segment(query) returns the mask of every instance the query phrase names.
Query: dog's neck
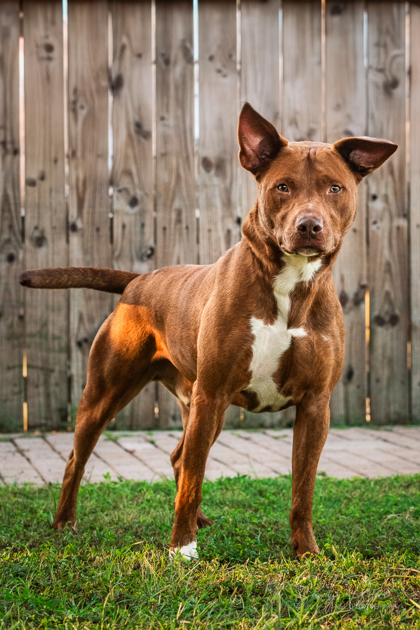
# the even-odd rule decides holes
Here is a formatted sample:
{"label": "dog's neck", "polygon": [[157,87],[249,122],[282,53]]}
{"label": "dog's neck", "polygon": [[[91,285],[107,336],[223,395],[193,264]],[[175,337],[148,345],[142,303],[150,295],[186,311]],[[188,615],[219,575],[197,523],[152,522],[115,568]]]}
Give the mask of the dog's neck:
{"label": "dog's neck", "polygon": [[[258,216],[259,210],[258,199],[253,208],[246,217],[242,227],[243,244],[249,249],[254,259],[263,275],[270,278],[274,278],[278,276],[287,264],[289,256],[291,262],[293,258],[300,259],[303,266],[307,263],[310,267],[317,260],[322,260],[322,264],[319,269],[316,275],[317,279],[331,273],[331,268],[337,257],[341,247],[341,241],[336,249],[332,253],[318,257],[307,257],[296,255],[287,255],[280,248],[276,240],[268,233],[263,229]],[[313,289],[315,283],[309,283]],[[315,279],[312,275],[310,279]]]}

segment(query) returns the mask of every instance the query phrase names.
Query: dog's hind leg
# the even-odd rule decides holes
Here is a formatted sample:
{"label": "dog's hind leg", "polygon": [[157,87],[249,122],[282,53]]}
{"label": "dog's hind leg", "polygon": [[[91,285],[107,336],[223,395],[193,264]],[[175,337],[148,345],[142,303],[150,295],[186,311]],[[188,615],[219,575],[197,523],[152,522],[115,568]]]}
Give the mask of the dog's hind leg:
{"label": "dog's hind leg", "polygon": [[87,462],[105,426],[154,376],[151,360],[155,352],[156,346],[153,334],[137,320],[133,326],[132,317],[128,317],[118,308],[102,326],[93,344],[89,358],[87,382],[79,406],[77,415],[73,449],[70,455],[65,471],[59,503],[53,524],[54,529],[61,529],[67,524],[75,524],[77,495]]}

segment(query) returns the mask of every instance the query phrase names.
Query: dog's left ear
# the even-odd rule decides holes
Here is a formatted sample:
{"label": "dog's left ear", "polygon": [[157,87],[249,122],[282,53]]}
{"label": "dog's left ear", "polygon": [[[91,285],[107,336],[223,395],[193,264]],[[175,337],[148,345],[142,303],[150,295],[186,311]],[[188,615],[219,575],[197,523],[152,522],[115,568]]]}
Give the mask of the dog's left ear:
{"label": "dog's left ear", "polygon": [[283,146],[287,146],[288,141],[281,137],[273,125],[252,108],[250,104],[246,102],[243,106],[239,116],[238,135],[240,147],[239,158],[241,165],[255,175],[269,164],[270,161],[276,157]]}
{"label": "dog's left ear", "polygon": [[367,137],[355,137],[351,138],[343,138],[332,145],[344,159],[352,170],[363,177],[369,174],[383,164],[397,149],[398,145],[386,140]]}

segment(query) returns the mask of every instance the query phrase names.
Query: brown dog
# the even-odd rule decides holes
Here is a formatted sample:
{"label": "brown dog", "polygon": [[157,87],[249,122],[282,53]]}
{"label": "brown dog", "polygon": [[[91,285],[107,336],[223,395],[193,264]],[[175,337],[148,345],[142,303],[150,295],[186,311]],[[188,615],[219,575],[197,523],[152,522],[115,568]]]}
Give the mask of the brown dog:
{"label": "brown dog", "polygon": [[142,276],[113,270],[68,268],[27,271],[21,277],[22,285],[37,288],[85,287],[123,294],[119,304],[100,329],[90,351],[87,382],[78,410],[73,449],[66,468],[60,499],[53,526],[58,529],[75,522],[77,494],[87,461],[107,423],[151,380],[161,381],[180,401],[184,433],[171,458],[178,490],[170,551],[179,551],[185,557],[196,557],[196,529],[212,523],[200,511],[202,485],[208,453],[223,427],[225,409],[232,403],[253,412],[278,410],[297,405],[293,447],[293,496],[290,517],[292,545],[298,555],[319,552],[312,529],[312,499],[318,462],[329,428],[329,398],[342,370],[345,334],[341,307],[336,296],[331,271],[345,235],[356,216],[356,190],[363,177],[378,167],[398,149],[392,142],[369,138],[345,138],[332,145],[312,142],[289,143],[248,104],[244,104],[239,121],[240,163],[258,180],[258,199],[243,224],[243,239],[212,265],[164,268]]}

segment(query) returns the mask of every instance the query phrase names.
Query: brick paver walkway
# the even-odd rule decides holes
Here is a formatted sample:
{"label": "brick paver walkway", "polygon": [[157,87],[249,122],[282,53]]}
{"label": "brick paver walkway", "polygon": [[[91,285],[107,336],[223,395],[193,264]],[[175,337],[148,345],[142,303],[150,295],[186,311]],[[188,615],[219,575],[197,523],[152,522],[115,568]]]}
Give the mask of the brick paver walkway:
{"label": "brick paver walkway", "polygon": [[[420,473],[420,427],[395,427],[391,429],[371,430],[363,428],[340,430],[331,428],[320,462],[318,470],[330,476],[339,478],[388,476],[395,474]],[[85,478],[87,482],[102,481],[107,473],[115,480],[119,478],[153,481],[166,477],[173,477],[169,457],[181,436],[180,431],[158,431],[154,432],[113,433],[102,436],[86,468]],[[292,429],[255,432],[245,431],[223,431],[210,453],[206,470],[207,479],[214,480],[220,476],[230,477],[239,474],[247,474],[253,477],[274,477],[280,474],[287,474],[291,471]],[[0,435],[0,482],[5,484],[31,482],[38,485],[50,482],[61,482],[66,461],[72,447],[73,433],[50,433],[43,435]]]}

